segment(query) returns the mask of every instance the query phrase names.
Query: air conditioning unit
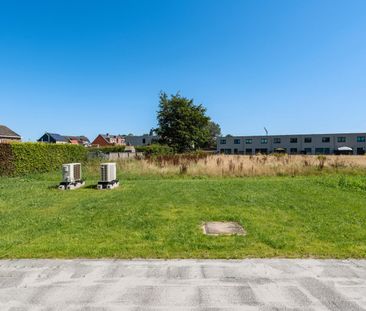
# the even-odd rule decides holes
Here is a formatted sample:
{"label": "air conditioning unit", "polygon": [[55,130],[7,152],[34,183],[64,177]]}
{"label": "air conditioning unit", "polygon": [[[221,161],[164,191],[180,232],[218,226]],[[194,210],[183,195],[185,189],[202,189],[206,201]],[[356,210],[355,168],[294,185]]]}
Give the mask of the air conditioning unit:
{"label": "air conditioning unit", "polygon": [[115,188],[119,186],[119,182],[116,176],[116,163],[102,163],[100,166],[100,180],[97,187],[99,189],[111,189]]}
{"label": "air conditioning unit", "polygon": [[79,163],[70,163],[68,164],[63,164],[62,167],[62,181],[59,186],[60,191],[61,190],[70,190],[78,188],[86,184],[82,178],[81,164]]}

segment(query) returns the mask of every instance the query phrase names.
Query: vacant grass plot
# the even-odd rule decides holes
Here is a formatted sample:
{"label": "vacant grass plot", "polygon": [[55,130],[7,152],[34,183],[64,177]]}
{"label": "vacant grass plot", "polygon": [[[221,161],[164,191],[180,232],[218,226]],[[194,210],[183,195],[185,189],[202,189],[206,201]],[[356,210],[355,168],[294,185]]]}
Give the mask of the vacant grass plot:
{"label": "vacant grass plot", "polygon": [[[321,176],[226,178],[200,178],[184,177],[165,178],[148,176],[144,177],[122,176],[122,187],[111,191],[98,191],[88,187],[97,183],[97,175],[87,181],[87,187],[77,190],[63,192],[53,188],[60,180],[59,174],[46,174],[23,178],[0,178],[0,258],[74,257],[157,258],[233,258],[256,257],[326,257],[345,258],[349,257],[366,258],[366,177],[334,174]],[[245,226],[247,236],[207,236],[202,233],[202,224],[207,221],[233,221]]]}

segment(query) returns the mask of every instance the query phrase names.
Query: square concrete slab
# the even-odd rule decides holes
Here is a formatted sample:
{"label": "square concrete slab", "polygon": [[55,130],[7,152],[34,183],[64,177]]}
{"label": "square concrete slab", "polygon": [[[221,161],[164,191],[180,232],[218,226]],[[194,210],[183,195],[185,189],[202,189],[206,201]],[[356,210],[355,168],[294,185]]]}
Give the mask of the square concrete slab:
{"label": "square concrete slab", "polygon": [[246,232],[243,227],[239,224],[235,222],[207,222],[203,224],[203,230],[204,234],[208,235],[212,235],[216,236],[221,235],[246,235]]}

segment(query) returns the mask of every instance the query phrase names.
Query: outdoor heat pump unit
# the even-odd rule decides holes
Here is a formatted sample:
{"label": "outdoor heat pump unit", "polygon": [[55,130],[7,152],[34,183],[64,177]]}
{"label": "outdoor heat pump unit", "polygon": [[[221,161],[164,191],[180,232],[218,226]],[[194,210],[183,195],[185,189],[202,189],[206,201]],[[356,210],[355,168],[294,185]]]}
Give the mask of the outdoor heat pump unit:
{"label": "outdoor heat pump unit", "polygon": [[116,163],[102,163],[100,166],[100,180],[98,183],[97,188],[100,189],[111,189],[115,188],[119,186],[119,181],[116,176]]}
{"label": "outdoor heat pump unit", "polygon": [[62,167],[62,181],[59,186],[60,191],[61,190],[70,190],[74,189],[79,188],[84,185],[85,185],[85,181],[82,178],[81,164],[79,163],[70,163],[68,164],[63,164]]}

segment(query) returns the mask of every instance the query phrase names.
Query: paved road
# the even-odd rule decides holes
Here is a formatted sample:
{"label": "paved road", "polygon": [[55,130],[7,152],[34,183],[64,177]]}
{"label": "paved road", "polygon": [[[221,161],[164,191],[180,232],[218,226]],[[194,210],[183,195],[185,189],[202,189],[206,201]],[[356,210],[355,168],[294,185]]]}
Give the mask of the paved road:
{"label": "paved road", "polygon": [[366,310],[366,261],[306,260],[260,260],[254,259],[241,261],[183,260],[160,261],[88,260],[0,260],[0,310],[18,311],[23,310],[87,310],[91,311],[112,310],[286,310],[340,310],[345,311]]}

